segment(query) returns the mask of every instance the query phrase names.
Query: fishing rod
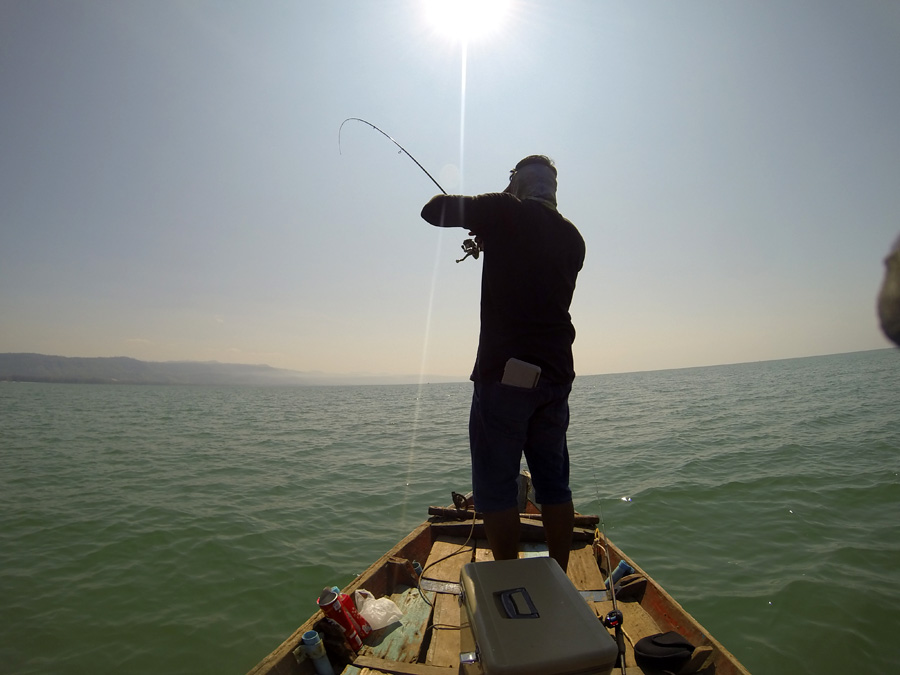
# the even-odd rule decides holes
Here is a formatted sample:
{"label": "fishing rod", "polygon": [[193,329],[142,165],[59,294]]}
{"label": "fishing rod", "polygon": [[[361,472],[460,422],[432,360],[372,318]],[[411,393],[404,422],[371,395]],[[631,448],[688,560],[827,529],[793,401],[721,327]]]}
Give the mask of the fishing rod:
{"label": "fishing rod", "polygon": [[[412,156],[401,144],[388,134],[377,126],[366,120],[356,117],[349,117],[342,122],[339,128],[338,140],[339,148],[339,154],[342,154],[341,149],[341,132],[344,125],[349,121],[357,121],[365,124],[369,126],[380,133],[393,143],[422,170],[444,195],[449,195],[446,191],[415,157]],[[463,242],[461,247],[465,254],[461,259],[456,260],[457,263],[461,262],[470,256],[477,259],[482,249],[479,243],[472,239],[468,239]]]}
{"label": "fishing rod", "polygon": [[607,628],[614,628],[615,636],[620,662],[621,674],[626,675],[625,650],[624,638],[622,625],[624,618],[622,613],[617,606],[615,587],[609,549],[610,549],[609,541],[606,532],[605,520],[603,515],[602,504],[600,504],[598,496],[598,504],[607,565],[609,590],[612,603],[612,611],[605,616],[602,621]]}
{"label": "fishing rod", "polygon": [[339,129],[339,154],[342,154],[340,142],[342,127],[349,121],[359,121],[369,126],[383,135],[391,141],[419,167],[441,191],[445,195],[449,194],[444,189],[428,171],[423,167],[421,163],[417,160],[401,145],[396,140],[374,124],[363,119],[355,117],[350,117],[343,121]]}
{"label": "fishing rod", "polygon": [[[612,610],[601,619],[602,623],[605,627],[614,629],[620,667],[622,675],[626,675],[626,655],[623,625],[624,619],[623,613],[618,609],[615,589],[616,581],[610,558],[610,544],[608,539],[596,471],[592,458],[594,484],[600,519],[601,530],[603,538],[603,546],[606,558],[607,578],[612,606]],[[623,565],[624,561],[620,561],[619,566]]]}

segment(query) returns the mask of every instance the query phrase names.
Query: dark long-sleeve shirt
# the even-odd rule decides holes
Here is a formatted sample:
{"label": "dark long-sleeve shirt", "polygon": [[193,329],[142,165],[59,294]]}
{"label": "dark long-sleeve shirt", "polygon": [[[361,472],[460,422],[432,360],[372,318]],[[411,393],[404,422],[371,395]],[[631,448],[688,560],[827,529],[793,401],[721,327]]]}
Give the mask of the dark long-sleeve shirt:
{"label": "dark long-sleeve shirt", "polygon": [[434,226],[466,228],[480,238],[484,247],[481,301],[481,324],[477,357],[471,379],[475,381],[495,381],[501,378],[506,361],[512,357],[540,366],[542,370],[541,379],[556,383],[570,383],[575,377],[572,353],[575,332],[569,312],[578,273],[582,267],[585,254],[584,240],[574,225],[555,210],[534,199],[521,200],[507,193],[492,193],[473,197],[438,195],[426,204],[420,215]]}

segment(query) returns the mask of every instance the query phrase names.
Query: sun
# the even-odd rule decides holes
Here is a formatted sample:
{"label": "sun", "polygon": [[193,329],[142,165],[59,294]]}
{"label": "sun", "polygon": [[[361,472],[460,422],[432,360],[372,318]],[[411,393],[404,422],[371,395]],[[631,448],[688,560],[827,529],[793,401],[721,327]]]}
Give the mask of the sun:
{"label": "sun", "polygon": [[488,35],[501,25],[510,8],[511,0],[424,0],[425,12],[428,21],[438,31],[452,38],[461,40],[465,42]]}

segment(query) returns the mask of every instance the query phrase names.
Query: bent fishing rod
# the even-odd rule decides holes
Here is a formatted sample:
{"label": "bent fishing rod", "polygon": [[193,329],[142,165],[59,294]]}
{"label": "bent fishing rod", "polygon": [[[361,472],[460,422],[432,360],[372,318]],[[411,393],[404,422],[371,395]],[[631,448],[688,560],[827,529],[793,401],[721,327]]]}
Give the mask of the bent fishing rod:
{"label": "bent fishing rod", "polygon": [[[351,117],[344,120],[339,127],[338,141],[339,147],[339,154],[342,154],[341,149],[341,132],[344,125],[349,121],[357,121],[367,125],[384,136],[393,143],[422,170],[444,195],[449,195],[446,191],[415,157],[414,157],[396,140],[380,128],[368,121],[357,117]],[[461,262],[470,256],[477,259],[481,251],[481,245],[472,239],[467,239],[463,243],[461,247],[465,254],[461,259],[456,260],[457,263]]]}

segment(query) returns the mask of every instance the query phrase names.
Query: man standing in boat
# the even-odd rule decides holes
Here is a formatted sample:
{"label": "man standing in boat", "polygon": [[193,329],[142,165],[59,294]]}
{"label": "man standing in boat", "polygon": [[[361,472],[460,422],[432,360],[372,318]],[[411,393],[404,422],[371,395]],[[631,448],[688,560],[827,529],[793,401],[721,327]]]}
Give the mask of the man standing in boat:
{"label": "man standing in boat", "polygon": [[574,511],[569,483],[569,460],[566,437],[569,420],[568,398],[574,378],[572,346],[576,334],[568,311],[585,254],[585,244],[576,227],[556,210],[557,171],[551,159],[536,154],[519,161],[504,192],[475,196],[437,195],[422,208],[421,217],[434,226],[466,228],[484,251],[478,352],[471,378],[474,388],[469,427],[475,509],[483,513],[487,537],[496,560],[518,557],[519,525],[517,482],[523,453],[532,476],[536,499],[541,505],[550,554],[565,571],[571,547]]}

